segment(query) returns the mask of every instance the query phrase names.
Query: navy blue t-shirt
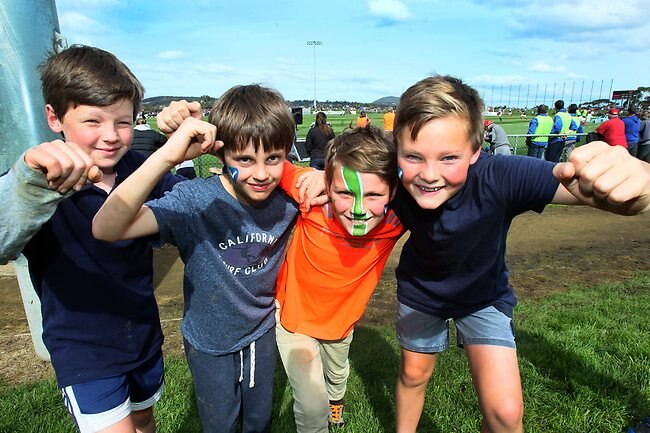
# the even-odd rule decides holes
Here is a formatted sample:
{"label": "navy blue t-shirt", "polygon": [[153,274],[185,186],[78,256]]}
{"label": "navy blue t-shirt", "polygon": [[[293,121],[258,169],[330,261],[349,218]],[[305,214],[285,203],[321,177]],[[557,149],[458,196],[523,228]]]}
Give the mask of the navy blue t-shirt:
{"label": "navy blue t-shirt", "polygon": [[508,281],[508,270],[505,262],[506,238],[513,217],[530,210],[541,212],[552,199],[560,183],[552,175],[553,164],[535,158],[514,156],[488,155],[482,153],[475,164],[470,165],[466,183],[458,193],[437,209],[427,210],[421,208],[401,184],[392,205],[400,220],[411,233],[403,248],[396,272],[398,300],[414,309],[445,318],[463,317],[488,306],[493,306],[510,317],[517,300]]}
{"label": "navy blue t-shirt", "polygon": [[[114,242],[97,241],[92,234],[92,219],[107,198],[106,192],[90,184],[61,202],[53,216],[27,244],[24,251],[29,263],[29,272],[35,289],[40,298],[43,318],[43,340],[50,354],[53,367],[60,387],[124,373],[136,367],[161,350],[163,338],[153,287],[153,275],[152,248],[147,238]],[[137,152],[129,150],[116,166],[116,186],[141,165],[146,158]],[[160,197],[180,180],[170,173],[160,181],[150,198]]]}

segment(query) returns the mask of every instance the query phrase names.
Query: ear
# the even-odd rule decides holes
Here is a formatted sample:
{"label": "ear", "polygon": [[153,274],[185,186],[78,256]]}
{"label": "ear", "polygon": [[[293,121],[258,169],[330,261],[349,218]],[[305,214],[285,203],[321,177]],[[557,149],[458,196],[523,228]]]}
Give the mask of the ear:
{"label": "ear", "polygon": [[54,108],[50,104],[46,104],[45,108],[48,125],[53,132],[58,133],[62,133],[63,128],[60,121],[55,113]]}
{"label": "ear", "polygon": [[481,152],[481,148],[479,148],[472,156],[470,161],[470,165],[475,163],[478,159],[479,157]]}

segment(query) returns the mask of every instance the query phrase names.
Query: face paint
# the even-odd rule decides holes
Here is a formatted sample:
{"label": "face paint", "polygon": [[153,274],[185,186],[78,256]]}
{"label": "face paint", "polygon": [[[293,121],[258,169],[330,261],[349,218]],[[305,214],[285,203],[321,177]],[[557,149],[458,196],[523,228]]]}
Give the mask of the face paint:
{"label": "face paint", "polygon": [[399,166],[398,169],[398,173],[397,171],[398,177],[401,181],[403,176],[403,171]]}
{"label": "face paint", "polygon": [[237,182],[237,180],[239,172],[237,168],[232,168],[234,167],[227,166],[228,171],[233,182]]}
{"label": "face paint", "polygon": [[351,170],[341,166],[341,173],[347,188],[354,195],[354,202],[351,214],[354,221],[353,224],[353,231],[351,234],[354,236],[361,236],[368,233],[368,226],[367,221],[372,217],[365,210],[363,206],[363,186],[360,175],[357,171]]}

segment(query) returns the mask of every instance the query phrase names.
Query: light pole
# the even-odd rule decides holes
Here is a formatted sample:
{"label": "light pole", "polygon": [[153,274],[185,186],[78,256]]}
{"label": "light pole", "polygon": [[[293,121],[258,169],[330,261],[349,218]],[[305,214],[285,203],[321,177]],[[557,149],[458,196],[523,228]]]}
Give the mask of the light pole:
{"label": "light pole", "polygon": [[316,40],[312,40],[305,43],[309,46],[313,46],[313,59],[314,65],[313,69],[314,73],[314,99],[313,103],[314,113],[316,110],[316,46],[320,46],[324,43],[321,41]]}

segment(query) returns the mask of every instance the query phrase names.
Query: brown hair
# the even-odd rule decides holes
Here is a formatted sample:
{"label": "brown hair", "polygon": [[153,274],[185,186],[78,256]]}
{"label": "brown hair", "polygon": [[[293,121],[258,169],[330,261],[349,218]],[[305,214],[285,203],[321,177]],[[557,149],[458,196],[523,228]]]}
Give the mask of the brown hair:
{"label": "brown hair", "polygon": [[388,139],[382,131],[371,125],[364,127],[358,127],[345,131],[328,143],[325,170],[326,184],[331,185],[335,166],[342,166],[359,172],[375,174],[388,184],[391,192],[395,190],[398,181],[396,152],[394,144]]}
{"label": "brown hair", "polygon": [[331,136],[333,131],[331,127],[328,125],[327,121],[327,117],[325,113],[323,112],[318,112],[316,116],[315,122],[315,126],[317,126],[325,137],[329,137]]}
{"label": "brown hair", "polygon": [[288,154],[293,143],[295,131],[294,119],[289,107],[280,93],[270,88],[264,87],[257,84],[235,86],[226,91],[216,102],[211,110],[208,121],[217,127],[217,140],[224,141],[224,146],[219,151],[219,156],[223,159],[225,149],[235,152],[243,151],[251,141],[256,151],[262,146],[264,151],[281,150]]}
{"label": "brown hair", "polygon": [[398,146],[402,135],[406,130],[410,130],[410,137],[415,140],[421,128],[428,122],[432,120],[453,116],[461,120],[466,121],[468,138],[472,144],[473,150],[476,151],[481,148],[483,141],[483,125],[482,114],[484,107],[484,103],[477,91],[457,78],[449,76],[432,76],[424,79],[409,87],[400,98],[395,118],[394,139]]}
{"label": "brown hair", "polygon": [[99,48],[82,45],[74,45],[69,48],[49,56],[47,60],[39,66],[42,84],[42,90],[45,103],[51,105],[58,119],[62,119],[68,110],[79,105],[86,105],[102,107],[111,105],[123,99],[129,99],[133,105],[133,121],[140,111],[141,103],[144,93],[144,88],[129,68],[112,54]]}

